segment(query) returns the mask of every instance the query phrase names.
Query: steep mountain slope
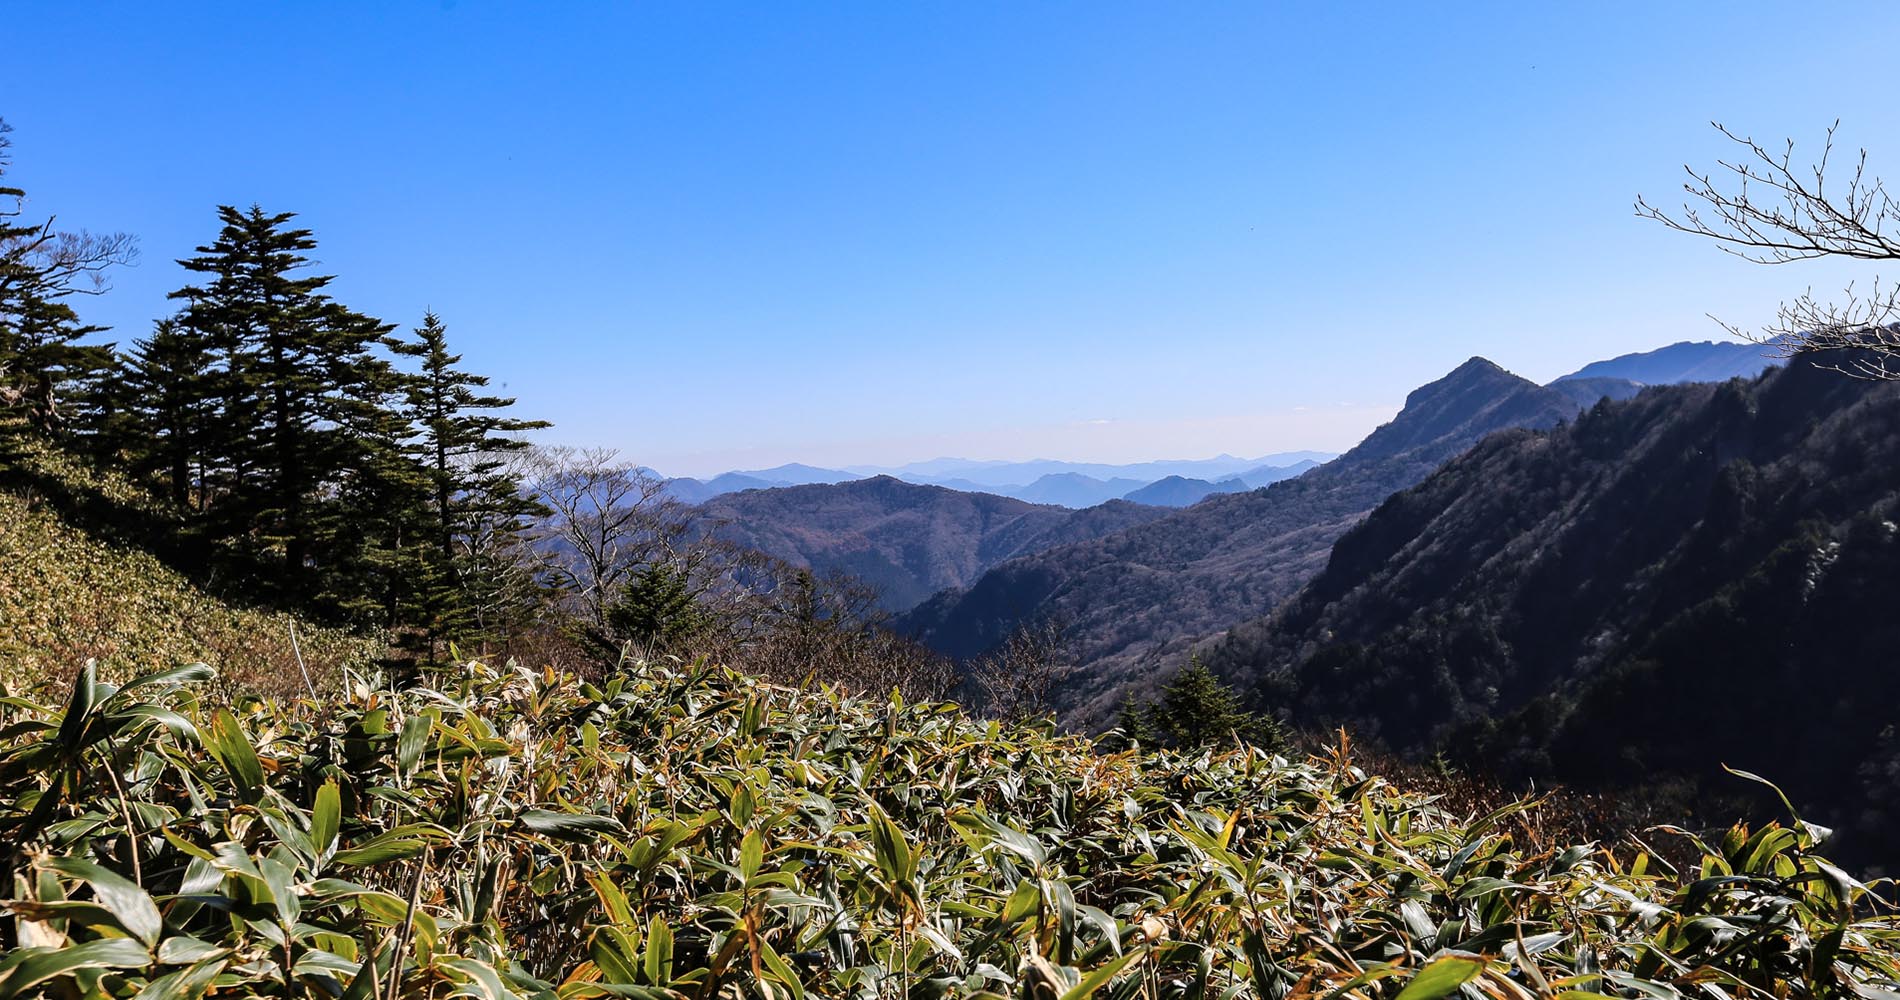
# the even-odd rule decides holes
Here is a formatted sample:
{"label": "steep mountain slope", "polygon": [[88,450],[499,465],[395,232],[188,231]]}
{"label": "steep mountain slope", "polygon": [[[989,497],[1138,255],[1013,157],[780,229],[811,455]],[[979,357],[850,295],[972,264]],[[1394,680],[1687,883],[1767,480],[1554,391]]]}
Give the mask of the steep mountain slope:
{"label": "steep mountain slope", "polygon": [[907,615],[901,624],[946,654],[970,657],[992,646],[1019,624],[1051,617],[1067,625],[1083,665],[1058,692],[1060,707],[1075,722],[1100,718],[1110,710],[1125,685],[1198,639],[1266,612],[1322,568],[1333,540],[1393,492],[1416,483],[1444,461],[1493,431],[1513,427],[1547,427],[1574,415],[1578,408],[1571,398],[1508,373],[1489,361],[1475,357],[1443,378],[1411,393],[1402,412],[1346,454],[1301,476],[1254,491],[1220,495],[1160,519],[1107,537],[1011,560],[982,575],[967,591],[940,594]]}
{"label": "steep mountain slope", "polygon": [[997,562],[1050,547],[1089,539],[1163,516],[1166,511],[1119,501],[1080,511],[993,495],[911,484],[886,476],[849,482],[753,491],[723,496],[702,505],[698,511],[718,537],[818,571],[842,571],[877,586],[886,609],[903,610],[948,587],[965,586]]}
{"label": "steep mountain slope", "polygon": [[1190,506],[1213,494],[1244,491],[1250,487],[1238,478],[1225,479],[1217,483],[1202,479],[1191,479],[1178,476],[1170,476],[1127,493],[1123,498],[1131,502],[1177,508]]}
{"label": "steep mountain slope", "polygon": [[1691,382],[1719,382],[1735,377],[1751,378],[1780,362],[1769,355],[1771,349],[1759,344],[1738,341],[1706,342],[1679,342],[1651,351],[1628,354],[1591,364],[1556,381],[1606,377],[1626,380],[1647,385],[1681,384]]}
{"label": "steep mountain slope", "polygon": [[1652,388],[1627,402],[1602,404],[1565,428],[1496,434],[1416,487],[1393,497],[1337,543],[1327,569],[1269,619],[1238,628],[1204,657],[1304,726],[1350,725],[1360,736],[1419,753],[1442,745],[1467,762],[1504,774],[1616,785],[1672,786],[1704,805],[1739,787],[1722,779],[1721,764],[1774,774],[1817,821],[1872,830],[1900,818],[1900,747],[1890,726],[1900,684],[1892,659],[1900,634],[1891,606],[1900,574],[1900,386],[1853,380],[1800,360],[1757,381]]}

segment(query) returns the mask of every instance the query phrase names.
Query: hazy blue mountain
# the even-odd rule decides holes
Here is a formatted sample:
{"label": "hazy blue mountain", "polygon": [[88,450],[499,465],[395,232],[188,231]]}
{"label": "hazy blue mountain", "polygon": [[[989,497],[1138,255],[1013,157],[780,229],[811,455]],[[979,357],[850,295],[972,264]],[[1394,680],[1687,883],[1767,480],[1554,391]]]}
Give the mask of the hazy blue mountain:
{"label": "hazy blue mountain", "polygon": [[724,494],[756,489],[766,489],[789,484],[773,482],[737,473],[725,473],[705,481],[689,478],[678,478],[666,480],[666,488],[669,494],[685,503],[699,503]]}
{"label": "hazy blue mountain", "polygon": [[936,486],[965,492],[993,494],[1003,496],[1013,496],[1023,488],[1017,485],[997,486],[985,484],[962,478],[933,479],[925,477],[915,477],[906,475],[892,477],[911,484]]}
{"label": "hazy blue mountain", "polygon": [[1130,479],[1144,485],[1169,476],[1218,480],[1248,473],[1264,466],[1285,467],[1308,461],[1323,462],[1335,457],[1332,453],[1313,451],[1293,451],[1247,458],[1225,455],[1199,460],[1165,460],[1127,464],[1090,463],[1043,460],[1016,462],[986,461],[946,458],[895,467],[853,466],[848,471],[865,475],[886,474],[908,481],[946,485],[952,480],[976,483],[992,490],[1019,489],[1045,476],[1075,474],[1101,480]]}
{"label": "hazy blue mountain", "polygon": [[1305,459],[1289,465],[1263,465],[1241,474],[1237,477],[1249,488],[1257,489],[1282,480],[1296,477],[1323,463],[1313,459]]}
{"label": "hazy blue mountain", "polygon": [[1212,494],[1237,492],[1250,488],[1240,478],[1231,478],[1212,483],[1203,479],[1191,479],[1178,476],[1169,476],[1124,494],[1123,499],[1136,503],[1175,508],[1190,506]]}
{"label": "hazy blue mountain", "polygon": [[1772,348],[1749,342],[1692,342],[1684,341],[1650,351],[1628,354],[1587,365],[1576,372],[1558,379],[1558,383],[1575,379],[1603,377],[1623,379],[1646,385],[1658,385],[1697,382],[1725,381],[1734,377],[1752,377],[1771,367],[1781,364],[1781,360],[1770,356]]}
{"label": "hazy blue mountain", "polygon": [[1023,487],[998,487],[997,492],[1035,503],[1047,503],[1072,508],[1085,508],[1123,497],[1132,490],[1138,489],[1144,484],[1140,480],[1121,478],[1105,480],[1076,473],[1057,473],[1043,476]]}
{"label": "hazy blue mountain", "polygon": [[791,463],[764,470],[743,470],[726,474],[765,481],[775,486],[788,486],[839,483],[864,477],[850,472],[815,467],[797,463]]}

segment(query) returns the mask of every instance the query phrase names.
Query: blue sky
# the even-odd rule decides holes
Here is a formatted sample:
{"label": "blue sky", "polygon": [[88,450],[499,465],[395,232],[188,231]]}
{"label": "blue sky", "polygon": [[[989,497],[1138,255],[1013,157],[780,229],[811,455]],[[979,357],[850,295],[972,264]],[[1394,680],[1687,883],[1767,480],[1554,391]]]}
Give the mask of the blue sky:
{"label": "blue sky", "polygon": [[61,224],[138,233],[145,260],[85,311],[126,338],[144,333],[183,276],[172,261],[213,236],[219,202],[301,212],[347,304],[408,325],[436,308],[474,367],[497,376],[563,442],[610,445],[672,474],[777,464],[893,463],[942,455],[1120,461],[1347,446],[1396,409],[1407,391],[1477,353],[1541,381],[1605,356],[1721,333],[1706,314],[1752,323],[1804,288],[1834,290],[1859,273],[1830,266],[1760,270],[1632,216],[1633,196],[1678,191],[1681,166],[1726,154],[1710,119],[1762,137],[1814,140],[1829,121],[1900,174],[1900,116],[1879,73],[1900,34],[1900,5],[1650,4],[486,4],[9,4],[0,50],[0,114],[15,126],[15,179]]}

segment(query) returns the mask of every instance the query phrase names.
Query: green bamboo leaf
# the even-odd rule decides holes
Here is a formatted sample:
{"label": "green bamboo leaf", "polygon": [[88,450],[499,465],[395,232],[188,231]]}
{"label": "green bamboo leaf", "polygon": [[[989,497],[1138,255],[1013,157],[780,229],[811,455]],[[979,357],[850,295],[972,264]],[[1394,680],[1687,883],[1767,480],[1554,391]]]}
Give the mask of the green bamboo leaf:
{"label": "green bamboo leaf", "polygon": [[1395,1000],[1436,1000],[1447,995],[1484,972],[1487,964],[1482,958],[1451,955],[1439,959],[1424,967],[1400,992]]}
{"label": "green bamboo leaf", "polygon": [[749,884],[758,873],[763,863],[764,852],[762,836],[756,829],[747,832],[742,840],[740,854],[740,870],[743,881]]}
{"label": "green bamboo leaf", "polygon": [[536,808],[522,811],[517,817],[522,826],[534,832],[565,839],[584,840],[603,834],[624,834],[624,827],[612,817],[597,814],[579,813],[562,813]]}
{"label": "green bamboo leaf", "polygon": [[134,996],[132,1000],[194,1000],[204,995],[229,962],[226,958],[220,957],[197,963],[189,968],[167,974],[151,981]]}
{"label": "green bamboo leaf", "polygon": [[332,859],[335,864],[349,866],[371,866],[389,861],[415,857],[425,850],[426,844],[419,840],[398,837],[384,840],[380,838],[357,848],[337,852]]}
{"label": "green bamboo leaf", "polygon": [[51,859],[45,863],[47,867],[66,876],[84,881],[91,887],[97,903],[109,911],[126,931],[149,948],[155,946],[163,928],[163,920],[151,896],[137,884],[89,860],[68,857]]}
{"label": "green bamboo leaf", "polygon": [[320,859],[325,857],[334,849],[341,824],[341,800],[339,787],[335,779],[330,779],[318,790],[312,810],[310,838]]}
{"label": "green bamboo leaf", "polygon": [[1132,951],[1084,974],[1075,986],[1062,994],[1061,1000],[1087,1000],[1111,979],[1144,953],[1140,951]]}
{"label": "green bamboo leaf", "polygon": [[805,1000],[805,991],[801,979],[790,966],[772,947],[768,942],[761,939],[758,943],[762,961],[771,978],[783,985],[792,994],[792,1000]]}
{"label": "green bamboo leaf", "polygon": [[0,981],[0,1000],[27,995],[31,988],[85,969],[113,968],[124,969],[147,967],[152,960],[144,946],[130,939],[110,938],[90,941],[56,948],[24,949],[9,957],[14,961],[4,981]]}
{"label": "green bamboo leaf", "polygon": [[238,790],[247,801],[254,801],[264,782],[263,769],[253,746],[236,717],[227,709],[219,709],[214,715],[207,747],[224,766]]}
{"label": "green bamboo leaf", "polygon": [[96,671],[96,661],[88,659],[83,664],[75,681],[59,731],[55,739],[62,751],[69,756],[76,755],[82,748],[82,738],[91,721],[93,708],[97,694]]}
{"label": "green bamboo leaf", "polygon": [[398,772],[406,775],[413,771],[420,759],[426,738],[433,726],[436,716],[431,712],[420,712],[405,718],[398,740],[397,757]]}
{"label": "green bamboo leaf", "polygon": [[644,969],[648,983],[653,986],[664,987],[670,986],[672,982],[674,945],[673,936],[665,921],[656,916],[650,920],[644,954]]}

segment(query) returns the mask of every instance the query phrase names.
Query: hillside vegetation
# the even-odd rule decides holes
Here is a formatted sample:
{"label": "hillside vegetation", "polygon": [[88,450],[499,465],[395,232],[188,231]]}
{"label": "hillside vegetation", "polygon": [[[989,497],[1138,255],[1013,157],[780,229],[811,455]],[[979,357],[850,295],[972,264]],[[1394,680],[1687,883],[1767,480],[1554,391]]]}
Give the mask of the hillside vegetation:
{"label": "hillside vegetation", "polygon": [[0,494],[0,684],[16,690],[50,680],[65,684],[78,664],[93,657],[112,670],[147,669],[158,664],[201,661],[221,666],[227,679],[250,690],[287,692],[305,687],[298,652],[316,685],[333,685],[347,665],[362,665],[381,652],[382,643],[298,621],[289,614],[236,606],[212,596],[126,535],[115,543],[73,523],[68,517],[104,509],[121,513],[116,523],[164,530],[163,518],[137,488],[49,448],[14,438],[0,464]]}
{"label": "hillside vegetation", "polygon": [[0,925],[0,997],[41,996],[708,997],[1361,998],[1829,997],[1885,995],[1897,986],[1896,920],[1877,915],[1868,889],[1812,853],[1817,831],[1798,822],[1686,843],[1694,863],[1677,871],[1643,850],[1543,842],[1531,804],[1463,819],[1335,759],[1290,762],[1261,752],[1101,754],[1080,739],[972,720],[953,706],[859,699],[767,685],[718,669],[631,665],[596,687],[556,673],[465,664],[430,687],[391,692],[359,685],[324,703],[265,698],[236,713],[196,690],[210,670],[190,667],[112,688],[83,673],[64,708],[0,702],[0,841],[8,895]]}

